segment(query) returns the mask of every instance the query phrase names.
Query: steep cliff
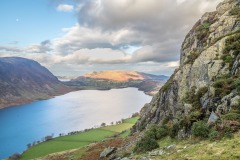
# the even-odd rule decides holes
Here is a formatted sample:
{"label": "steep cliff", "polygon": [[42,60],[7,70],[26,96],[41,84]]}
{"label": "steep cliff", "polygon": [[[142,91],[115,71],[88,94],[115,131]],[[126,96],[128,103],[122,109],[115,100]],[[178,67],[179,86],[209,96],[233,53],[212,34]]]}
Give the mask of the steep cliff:
{"label": "steep cliff", "polygon": [[217,6],[216,12],[205,13],[186,36],[181,49],[180,65],[168,81],[154,97],[150,103],[145,105],[141,111],[141,118],[132,131],[141,130],[151,123],[162,124],[171,123],[172,125],[177,124],[181,128],[178,133],[183,132],[182,136],[187,136],[192,123],[200,119],[208,118],[211,113],[215,116],[220,117],[232,110],[239,105],[238,102],[240,98],[239,94],[240,76],[239,68],[240,64],[240,8],[239,10],[240,0],[225,0]]}
{"label": "steep cliff", "polygon": [[27,59],[18,57],[7,57],[3,58],[0,58],[0,108],[27,103],[37,100],[42,99],[46,99],[56,95],[63,94],[68,92],[72,90],[71,88],[63,84],[49,71],[38,63],[32,60]]}

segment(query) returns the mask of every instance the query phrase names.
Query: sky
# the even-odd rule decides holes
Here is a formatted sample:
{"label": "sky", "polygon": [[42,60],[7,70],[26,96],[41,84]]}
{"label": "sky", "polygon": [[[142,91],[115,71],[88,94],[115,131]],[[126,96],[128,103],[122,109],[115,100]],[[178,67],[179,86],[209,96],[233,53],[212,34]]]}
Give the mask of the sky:
{"label": "sky", "polygon": [[35,60],[50,70],[54,75],[61,76],[79,76],[91,71],[110,70],[127,70],[144,72],[159,75],[170,75],[179,66],[180,49],[185,36],[195,23],[205,12],[214,11],[217,5],[222,0],[0,0],[0,57],[18,56]]}

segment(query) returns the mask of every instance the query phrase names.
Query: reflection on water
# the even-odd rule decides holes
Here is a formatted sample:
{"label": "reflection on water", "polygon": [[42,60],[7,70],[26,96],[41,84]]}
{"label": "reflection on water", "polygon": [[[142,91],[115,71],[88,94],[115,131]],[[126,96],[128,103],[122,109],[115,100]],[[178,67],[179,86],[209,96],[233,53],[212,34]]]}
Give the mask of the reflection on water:
{"label": "reflection on water", "polygon": [[44,136],[53,134],[57,136],[61,133],[67,133],[71,131],[81,130],[99,125],[103,122],[110,124],[111,122],[115,122],[123,118],[129,117],[132,113],[140,111],[140,110],[144,104],[150,102],[151,98],[143,93],[134,88],[127,88],[123,89],[115,89],[107,91],[88,90],[72,92],[49,100],[45,100],[24,105],[4,109],[0,110],[0,159],[5,158],[16,152],[21,152],[26,149],[26,145],[34,141],[41,140]]}

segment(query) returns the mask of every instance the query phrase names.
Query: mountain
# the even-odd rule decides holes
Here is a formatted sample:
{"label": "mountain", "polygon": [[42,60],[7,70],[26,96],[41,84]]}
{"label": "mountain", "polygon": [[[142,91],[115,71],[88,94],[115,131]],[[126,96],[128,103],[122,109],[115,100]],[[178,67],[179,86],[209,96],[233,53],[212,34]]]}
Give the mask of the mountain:
{"label": "mountain", "polygon": [[119,81],[123,82],[131,80],[136,80],[153,79],[166,80],[169,78],[166,76],[160,76],[149,74],[139,72],[131,71],[112,70],[111,70],[106,70],[108,71],[92,72],[88,73],[84,75],[83,76],[83,77],[95,79],[101,79],[115,81]]}
{"label": "mountain", "polygon": [[35,61],[23,58],[17,57],[5,57],[0,59],[0,108],[22,104],[32,102],[37,100],[50,98],[50,97],[66,93],[72,90],[71,88],[65,85],[56,78],[52,73]]}
{"label": "mountain", "polygon": [[152,95],[156,93],[166,81],[168,78],[167,76],[159,75],[155,75],[138,72],[132,71],[124,71],[106,70],[108,71],[91,72],[72,80],[67,82],[64,82],[66,85],[80,89],[93,89],[106,90],[114,88],[118,88],[135,87],[142,91],[143,91],[147,94]]}
{"label": "mountain", "polygon": [[[155,95],[150,103],[145,105],[141,111],[141,117],[138,123],[134,127],[133,131],[141,130],[150,124],[157,124],[161,125],[170,124],[175,127],[175,137],[181,138],[188,137],[192,134],[191,131],[193,123],[199,121],[204,121],[215,122],[217,118],[218,120],[215,127],[225,124],[222,128],[231,126],[230,130],[236,128],[240,128],[240,122],[234,120],[239,120],[240,114],[239,115],[240,85],[240,69],[239,71],[240,62],[240,0],[225,0],[217,6],[217,11],[206,13],[197,22],[186,36],[181,48],[180,66],[156,95]],[[222,130],[216,130],[220,134],[224,134]]]}

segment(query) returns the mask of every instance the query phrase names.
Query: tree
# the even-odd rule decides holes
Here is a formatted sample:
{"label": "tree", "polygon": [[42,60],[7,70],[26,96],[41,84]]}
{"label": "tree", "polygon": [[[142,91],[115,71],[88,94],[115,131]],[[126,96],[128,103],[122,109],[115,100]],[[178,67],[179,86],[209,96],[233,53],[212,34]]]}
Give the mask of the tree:
{"label": "tree", "polygon": [[46,136],[45,139],[45,141],[48,141],[53,139],[53,137],[51,136]]}
{"label": "tree", "polygon": [[106,123],[102,123],[101,126],[101,127],[105,127],[106,125]]}
{"label": "tree", "polygon": [[27,143],[27,148],[30,148],[32,146],[30,142],[28,145]]}
{"label": "tree", "polygon": [[11,160],[19,160],[21,158],[21,154],[17,153],[15,153],[8,158]]}

